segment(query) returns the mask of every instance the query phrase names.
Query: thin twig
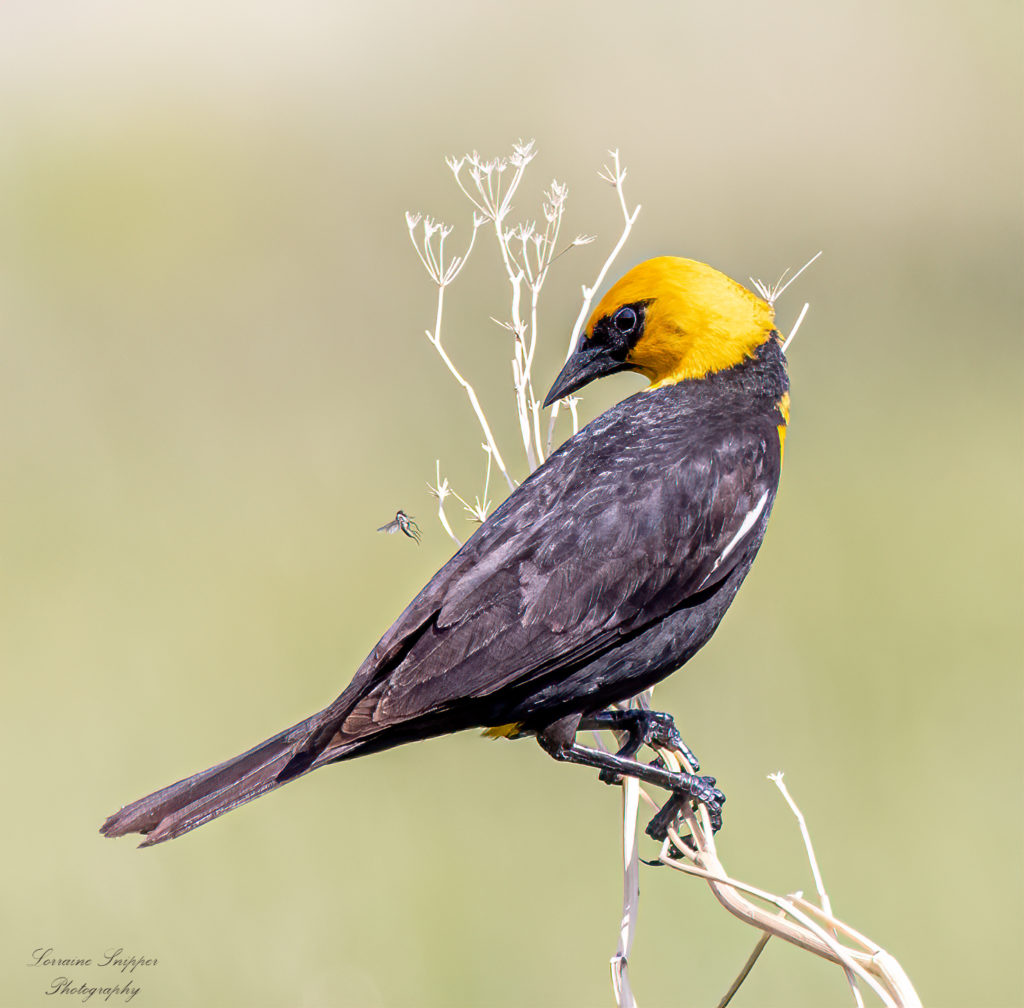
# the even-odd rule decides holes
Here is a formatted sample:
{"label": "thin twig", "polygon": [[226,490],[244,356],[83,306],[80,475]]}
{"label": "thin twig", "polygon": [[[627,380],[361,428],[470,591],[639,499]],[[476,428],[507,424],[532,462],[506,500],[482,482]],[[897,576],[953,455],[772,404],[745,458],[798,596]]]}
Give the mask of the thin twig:
{"label": "thin twig", "polygon": [[639,864],[636,831],[637,816],[639,804],[639,781],[635,778],[625,778],[622,785],[623,821],[623,910],[616,953],[610,960],[613,990],[618,1008],[636,1008],[636,1000],[631,987],[628,974],[628,961],[635,933],[639,895]]}
{"label": "thin twig", "polygon": [[[621,167],[619,150],[609,151],[615,169],[610,169],[606,166],[599,176],[610,183],[616,190],[624,220],[623,229],[618,240],[599,271],[596,280],[591,287],[583,286],[582,290],[583,298],[579,312],[571,330],[565,360],[571,356],[579,339],[581,328],[589,315],[594,294],[602,285],[609,270],[625,244],[641,208],[639,204],[630,212],[627,206],[623,186],[627,171]],[[547,452],[551,451],[560,402],[556,402],[552,408],[549,421],[547,444]],[[577,427],[574,414],[574,434]]]}
{"label": "thin twig", "polygon": [[[475,152],[460,158],[445,159],[459,189],[473,206],[473,232],[464,255],[445,261],[445,242],[453,228],[421,214],[407,213],[406,218],[410,239],[415,252],[438,289],[435,327],[426,335],[450,373],[465,392],[484,437],[488,463],[496,466],[512,490],[516,484],[497,445],[489,420],[472,385],[456,367],[442,342],[444,291],[460,272],[473,249],[477,230],[489,221],[497,241],[510,291],[510,321],[499,323],[514,335],[512,367],[515,406],[527,469],[532,472],[545,458],[540,419],[541,405],[534,392],[532,375],[539,335],[539,296],[552,264],[562,253],[555,254],[568,194],[567,186],[554,180],[544,193],[542,207],[545,223],[542,231],[532,221],[509,227],[506,222],[526,169],[536,155],[533,142],[518,141],[508,157],[484,160]],[[460,501],[473,520],[485,521],[490,505],[487,495],[488,471],[483,497],[471,505],[445,483],[444,490]],[[614,172],[606,167],[603,176],[619,189],[620,205],[627,214],[621,187],[625,174],[619,163],[618,153],[613,151]],[[524,319],[521,306],[523,282],[530,287],[529,320]],[[439,497],[439,516],[447,534],[458,544],[444,516],[443,495]],[[594,239],[580,234],[562,252],[588,243]],[[570,401],[574,433],[578,426],[574,399]],[[628,225],[615,250],[620,249],[628,232]],[[597,281],[601,283],[610,263],[610,258]],[[431,489],[437,497],[441,486],[439,473],[437,488]]]}
{"label": "thin twig", "polygon": [[[863,953],[852,953],[844,947],[808,914],[797,907],[793,901],[731,878],[722,871],[716,872],[663,855],[660,859],[663,863],[677,870],[704,878],[727,909],[734,909],[723,898],[723,894],[718,887],[762,899],[783,911],[803,928],[794,928],[793,923],[780,920],[773,928],[768,921],[776,920],[745,899],[741,902],[755,911],[755,917],[760,920],[759,927],[847,968],[872,989],[887,1008],[900,1008],[899,1004],[857,959]],[[686,845],[674,829],[669,829],[669,838],[678,849]],[[743,919],[748,915],[736,913]]]}
{"label": "thin twig", "polygon": [[799,278],[801,274],[819,258],[823,254],[823,250],[820,250],[813,256],[784,283],[780,286],[776,286],[772,300],[773,303]]}
{"label": "thin twig", "polygon": [[790,271],[788,267],[774,284],[767,284],[759,279],[751,277],[751,281],[759,295],[772,306],[807,268],[815,262],[824,252],[820,250],[787,280]]}
{"label": "thin twig", "polygon": [[[639,882],[639,855],[636,841],[637,825],[640,798],[650,803],[650,798],[643,790],[638,779],[625,777],[622,784],[623,796],[622,830],[623,834],[623,903],[618,948],[611,961],[613,990],[618,1008],[635,1008],[636,1002],[628,978],[628,958],[634,938],[639,908],[640,889]],[[649,709],[653,692],[651,688],[617,706],[623,709],[635,708]],[[628,736],[622,733],[614,733],[620,746]],[[595,733],[598,748],[607,751],[599,736]]]}
{"label": "thin twig", "polygon": [[[768,776],[776,784],[797,820],[821,906],[825,915],[832,917],[831,904],[822,878],[805,818],[786,787],[781,771]],[[846,973],[847,981],[856,1003],[861,1007],[862,1001],[853,975],[848,970]]]}
{"label": "thin twig", "polygon": [[832,912],[830,903],[820,871],[804,816],[792,797],[784,782],[784,774],[780,771],[768,775],[768,779],[776,785],[797,820],[821,905],[825,914],[831,916]]}
{"label": "thin twig", "polygon": [[786,352],[793,341],[810,307],[809,303],[805,303],[788,336],[782,346],[783,352]]}
{"label": "thin twig", "polygon": [[440,337],[445,286],[441,285],[438,289],[437,309],[434,333],[426,331],[427,337],[458,384],[464,389],[493,456],[494,462],[505,477],[510,490],[515,488],[515,484],[508,472],[474,388],[460,373],[443,347]]}
{"label": "thin twig", "polygon": [[436,459],[436,484],[432,487],[428,482],[428,490],[438,501],[438,515],[439,521],[446,533],[452,540],[458,549],[463,544],[453,532],[447,519],[444,504],[446,498],[451,492],[447,479],[442,480],[440,473],[440,462]]}
{"label": "thin twig", "polygon": [[771,937],[771,933],[765,932],[758,939],[753,950],[729,988],[715,1008],[726,1008],[750,973],[763,951]]}

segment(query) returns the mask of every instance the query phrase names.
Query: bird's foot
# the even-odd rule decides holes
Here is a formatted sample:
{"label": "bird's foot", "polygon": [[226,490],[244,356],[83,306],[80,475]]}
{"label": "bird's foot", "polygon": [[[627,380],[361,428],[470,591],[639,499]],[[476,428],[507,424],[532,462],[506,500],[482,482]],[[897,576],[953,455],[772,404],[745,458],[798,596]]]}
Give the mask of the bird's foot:
{"label": "bird's foot", "polygon": [[645,712],[651,723],[649,731],[649,736],[644,739],[645,744],[677,751],[683,756],[693,774],[699,773],[700,765],[696,756],[687,744],[683,741],[671,715],[662,712],[649,711]]}
{"label": "bird's foot", "polygon": [[[606,729],[625,732],[627,736],[617,755],[630,759],[634,758],[642,745],[675,750],[682,755],[693,773],[699,772],[700,766],[696,756],[682,739],[670,714],[638,708],[601,710],[582,719],[578,728],[588,730]],[[603,770],[599,778],[606,783],[615,784],[621,783],[621,776],[609,770]]]}
{"label": "bird's foot", "polygon": [[657,840],[664,841],[668,835],[668,830],[684,806],[689,803],[703,804],[708,812],[713,832],[717,832],[722,826],[722,807],[726,800],[725,796],[716,786],[716,780],[712,777],[681,773],[674,776],[678,777],[678,787],[673,789],[673,794],[660,810],[650,821],[646,829],[646,834]]}
{"label": "bird's foot", "polygon": [[688,803],[704,804],[709,814],[713,830],[717,831],[722,825],[722,807],[726,797],[717,789],[715,778],[683,772],[670,771],[659,761],[649,764],[638,761],[621,753],[613,754],[606,750],[584,747],[573,741],[575,731],[580,727],[578,714],[571,720],[556,722],[537,735],[539,744],[556,760],[592,767],[602,772],[602,779],[618,779],[628,776],[669,791],[671,796],[649,825],[646,832],[656,839],[664,840],[668,830],[681,808]]}

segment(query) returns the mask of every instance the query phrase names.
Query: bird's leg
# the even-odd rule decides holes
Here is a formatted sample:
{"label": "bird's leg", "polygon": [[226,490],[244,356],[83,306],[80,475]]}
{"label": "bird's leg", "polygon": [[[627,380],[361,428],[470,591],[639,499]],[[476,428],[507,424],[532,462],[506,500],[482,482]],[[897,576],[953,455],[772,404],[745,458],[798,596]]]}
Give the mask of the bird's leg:
{"label": "bird's leg", "polygon": [[643,744],[654,745],[678,750],[690,765],[694,774],[700,771],[700,765],[695,755],[682,739],[671,715],[661,712],[636,708],[621,709],[613,708],[582,717],[579,730],[607,730],[625,731],[629,736],[618,752],[619,757],[633,758]]}
{"label": "bird's leg", "polygon": [[[647,832],[656,839],[664,839],[669,825],[684,802],[695,801],[706,805],[714,831],[721,827],[721,807],[726,798],[716,787],[714,778],[682,772],[671,772],[659,766],[646,764],[633,759],[582,746],[575,742],[575,732],[582,721],[577,714],[560,720],[538,734],[538,742],[556,760],[581,764],[617,775],[630,776],[672,792],[672,796],[648,827]],[[665,817],[670,808],[672,815]]]}

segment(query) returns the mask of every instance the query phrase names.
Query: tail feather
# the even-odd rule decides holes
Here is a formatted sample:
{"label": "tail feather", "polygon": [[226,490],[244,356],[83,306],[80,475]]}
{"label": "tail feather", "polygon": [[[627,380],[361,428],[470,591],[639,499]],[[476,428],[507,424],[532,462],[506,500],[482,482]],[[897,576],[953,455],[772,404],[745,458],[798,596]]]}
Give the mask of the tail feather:
{"label": "tail feather", "polygon": [[318,720],[318,715],[282,732],[239,756],[162,789],[127,806],[108,818],[99,831],[111,838],[136,833],[147,835],[141,846],[150,846],[181,835],[303,774],[310,768],[308,760],[303,760],[300,768],[288,767],[305,743]]}

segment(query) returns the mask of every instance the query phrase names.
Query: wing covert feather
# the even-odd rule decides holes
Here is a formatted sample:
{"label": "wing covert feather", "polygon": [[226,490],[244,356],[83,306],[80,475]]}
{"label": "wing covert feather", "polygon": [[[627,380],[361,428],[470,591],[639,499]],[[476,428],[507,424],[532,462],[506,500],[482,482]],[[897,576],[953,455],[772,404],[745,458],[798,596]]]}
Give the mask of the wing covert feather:
{"label": "wing covert feather", "polygon": [[[602,423],[607,413],[557,452],[493,513],[491,517],[427,585],[386,634],[363,666],[369,688],[343,721],[343,734],[390,725],[469,697],[480,697],[571,665],[612,645],[617,636],[661,619],[696,591],[725,578],[745,551],[735,538],[767,489],[774,493],[772,437],[723,424],[722,431],[673,429],[653,446],[620,417],[614,425]],[[736,547],[722,563],[722,552],[730,542]]]}

